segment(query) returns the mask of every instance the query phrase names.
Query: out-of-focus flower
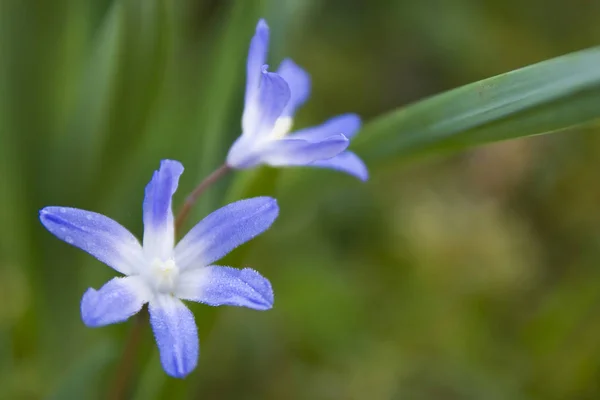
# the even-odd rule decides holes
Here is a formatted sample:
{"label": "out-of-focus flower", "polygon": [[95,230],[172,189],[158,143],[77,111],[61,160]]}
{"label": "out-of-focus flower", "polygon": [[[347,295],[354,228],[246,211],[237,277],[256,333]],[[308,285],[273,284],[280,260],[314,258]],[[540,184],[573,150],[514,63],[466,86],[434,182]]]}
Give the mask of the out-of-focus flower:
{"label": "out-of-focus flower", "polygon": [[283,60],[276,73],[268,72],[265,64],[269,42],[269,28],[264,20],[260,20],[250,46],[247,63],[247,78],[244,111],[242,121],[242,134],[231,147],[226,161],[231,167],[240,169],[251,168],[261,164],[276,166],[311,166],[336,169],[346,172],[364,180],[368,179],[368,172],[363,162],[353,153],[345,150],[351,137],[359,130],[361,123],[360,117],[354,114],[346,114],[335,117],[318,126],[305,129],[289,134],[293,124],[293,117],[296,111],[310,96],[310,76],[290,59]]}
{"label": "out-of-focus flower", "polygon": [[273,302],[273,294],[270,282],[254,270],[211,265],[235,248],[268,229],[278,215],[277,200],[267,197],[257,197],[232,203],[214,212],[201,221],[176,245],[171,201],[184,167],[178,161],[164,160],[146,187],[143,208],[144,233],[142,245],[127,229],[104,215],[79,209],[63,207],[45,207],[40,212],[40,221],[56,237],[87,252],[125,276],[112,279],[98,290],[90,288],[84,294],[81,303],[82,320],[88,327],[97,327],[124,321],[141,310],[144,304],[148,303],[151,324],[160,353],[161,363],[167,374],[180,378],[185,377],[196,367],[199,353],[199,342],[194,316],[181,300],[201,302],[212,306],[227,305],[247,307],[259,310],[271,309]]}

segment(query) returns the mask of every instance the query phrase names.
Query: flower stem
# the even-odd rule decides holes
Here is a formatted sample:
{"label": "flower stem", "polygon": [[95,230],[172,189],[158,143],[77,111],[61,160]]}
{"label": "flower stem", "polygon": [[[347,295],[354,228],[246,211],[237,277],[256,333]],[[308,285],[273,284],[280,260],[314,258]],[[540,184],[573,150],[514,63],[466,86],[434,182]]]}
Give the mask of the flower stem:
{"label": "flower stem", "polygon": [[184,222],[190,211],[200,195],[209,187],[230,171],[231,168],[226,164],[223,164],[202,181],[190,194],[177,215],[175,223],[175,231],[179,232],[182,227]]}
{"label": "flower stem", "polygon": [[111,390],[109,392],[107,399],[112,400],[119,400],[124,398],[125,393],[133,368],[134,361],[137,355],[143,328],[145,326],[148,319],[148,314],[146,311],[146,307],[134,317],[134,323],[129,333],[128,339],[125,344],[123,354],[117,370]]}

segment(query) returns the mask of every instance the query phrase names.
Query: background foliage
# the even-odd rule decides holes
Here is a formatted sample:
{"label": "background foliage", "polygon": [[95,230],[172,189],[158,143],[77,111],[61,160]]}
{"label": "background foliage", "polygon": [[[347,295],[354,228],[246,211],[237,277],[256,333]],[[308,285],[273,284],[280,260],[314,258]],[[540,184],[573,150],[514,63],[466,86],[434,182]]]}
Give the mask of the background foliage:
{"label": "background foliage", "polygon": [[[370,122],[354,147],[371,165],[372,178],[366,185],[331,171],[264,169],[232,175],[203,197],[192,219],[197,220],[224,202],[259,193],[278,196],[283,214],[270,231],[235,252],[225,261],[236,266],[252,265],[273,281],[276,307],[270,312],[193,306],[201,336],[200,367],[185,381],[170,379],[162,372],[150,331],[146,331],[130,399],[592,399],[600,397],[600,190],[599,125],[587,124],[554,135],[515,140],[459,153],[451,151],[483,142],[532,134],[565,127],[551,124],[564,115],[561,124],[589,121],[600,112],[598,71],[589,68],[598,50],[578,69],[569,64],[555,78],[536,69],[521,82],[539,95],[537,80],[567,85],[557,101],[535,102],[535,125],[523,108],[477,121],[467,119],[450,141],[434,141],[443,120],[502,98],[459,100],[446,97],[383,118],[380,114],[449,89],[599,44],[599,1],[491,0],[418,1],[302,0],[228,1],[204,0],[0,0],[0,226],[0,399],[94,399],[106,396],[130,323],[93,330],[82,326],[78,303],[86,287],[101,285],[113,272],[85,254],[57,241],[38,224],[37,210],[46,205],[67,205],[105,213],[140,235],[142,190],[161,158],[179,159],[186,167],[175,204],[220,162],[239,131],[247,45],[259,16],[267,17],[272,29],[271,65],[290,55],[313,76],[313,97],[299,114],[298,126],[312,125],[338,113],[355,111]],[[416,158],[426,153],[446,153],[444,157]]]}

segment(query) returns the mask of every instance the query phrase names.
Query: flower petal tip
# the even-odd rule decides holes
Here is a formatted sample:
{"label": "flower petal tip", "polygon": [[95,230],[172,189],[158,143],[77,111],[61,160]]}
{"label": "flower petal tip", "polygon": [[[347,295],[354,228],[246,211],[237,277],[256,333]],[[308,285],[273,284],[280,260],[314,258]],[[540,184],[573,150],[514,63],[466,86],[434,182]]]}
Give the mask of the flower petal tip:
{"label": "flower petal tip", "polygon": [[182,163],[176,160],[167,159],[163,159],[160,163],[160,170],[167,169],[171,170],[173,175],[180,175],[183,173],[184,169]]}
{"label": "flower petal tip", "polygon": [[348,125],[352,125],[356,127],[356,130],[360,128],[362,124],[362,120],[360,116],[358,114],[354,113],[347,113],[340,116],[347,119],[346,124]]}
{"label": "flower petal tip", "polygon": [[173,378],[179,379],[183,379],[187,377],[192,371],[191,370],[189,371],[181,370],[183,371],[164,371],[168,374],[167,375]]}
{"label": "flower petal tip", "polygon": [[98,320],[97,315],[90,311],[97,309],[96,308],[99,298],[98,291],[92,288],[88,288],[84,294],[82,298],[80,308],[82,320],[84,324],[88,327],[97,327],[102,325],[98,324]]}
{"label": "flower petal tip", "polygon": [[51,214],[51,207],[45,207],[41,209],[40,209],[38,214],[40,222],[48,229],[48,218]]}
{"label": "flower petal tip", "polygon": [[339,150],[336,155],[341,153],[346,150],[349,146],[350,144],[350,140],[347,136],[342,133],[339,134],[330,136],[330,137],[325,139],[320,143],[327,143],[336,144],[339,146]]}
{"label": "flower petal tip", "polygon": [[260,196],[258,197],[252,198],[244,200],[240,200],[239,202],[245,202],[249,205],[251,204],[256,213],[260,215],[263,220],[263,228],[260,230],[262,231],[266,230],[272,225],[279,215],[279,210],[278,201],[274,198],[267,196]]}
{"label": "flower petal tip", "polygon": [[262,276],[259,272],[251,268],[245,268],[241,271],[240,278],[242,280],[253,289],[256,296],[254,296],[250,299],[254,305],[253,309],[261,311],[265,311],[271,309],[274,303],[274,293],[270,281]]}
{"label": "flower petal tip", "polygon": [[47,206],[39,210],[39,217],[42,223],[43,223],[48,220],[47,219],[52,217],[54,215],[59,213],[61,209],[66,211],[66,208],[64,207],[51,206]]}
{"label": "flower petal tip", "polygon": [[256,32],[257,34],[264,33],[268,33],[269,29],[269,27],[265,19],[263,18],[261,18],[258,22],[256,28]]}
{"label": "flower petal tip", "polygon": [[255,198],[257,202],[261,202],[265,208],[266,207],[272,208],[278,211],[279,208],[277,199],[274,198],[269,196],[260,196]]}
{"label": "flower petal tip", "polygon": [[269,227],[276,220],[279,215],[279,208],[277,200],[274,198],[269,197],[265,197],[264,200],[264,206],[268,211],[268,219],[270,219]]}
{"label": "flower petal tip", "polygon": [[349,173],[358,179],[362,182],[365,183],[369,180],[370,176],[370,174],[366,166],[360,159],[358,159],[362,162],[352,169],[345,172]]}
{"label": "flower petal tip", "polygon": [[172,365],[163,365],[163,369],[167,375],[173,378],[178,379],[184,379],[193,372],[197,365],[197,363],[190,364],[186,363],[178,364],[176,363]]}
{"label": "flower petal tip", "polygon": [[176,378],[184,378],[196,368],[199,356],[199,343],[197,329],[192,312],[179,300],[170,296],[164,295],[155,297],[149,304],[150,321],[159,350],[161,363],[165,372],[170,376]]}
{"label": "flower petal tip", "polygon": [[279,214],[279,208],[277,199],[267,196],[259,196],[256,197],[240,200],[236,203],[240,205],[245,205],[256,212],[262,215],[265,220],[270,220],[265,230],[272,224]]}
{"label": "flower petal tip", "polygon": [[141,277],[133,276],[130,277],[118,277],[111,280],[98,290],[91,288],[87,289],[82,297],[80,307],[82,320],[87,327],[98,327],[125,321],[130,317],[140,311],[144,304],[148,301],[151,296]]}

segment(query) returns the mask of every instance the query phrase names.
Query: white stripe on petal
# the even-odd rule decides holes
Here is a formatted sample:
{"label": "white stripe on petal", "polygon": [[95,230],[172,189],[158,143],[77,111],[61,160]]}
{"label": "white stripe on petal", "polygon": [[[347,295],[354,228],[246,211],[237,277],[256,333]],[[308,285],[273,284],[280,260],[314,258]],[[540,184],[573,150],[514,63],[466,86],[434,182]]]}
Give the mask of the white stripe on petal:
{"label": "white stripe on petal", "polygon": [[164,260],[170,257],[174,244],[174,225],[172,209],[172,197],[177,188],[180,175],[183,173],[183,166],[178,161],[168,160],[161,161],[159,170],[155,171],[153,177],[146,187],[143,208],[144,231],[143,246],[149,260],[156,258]]}

